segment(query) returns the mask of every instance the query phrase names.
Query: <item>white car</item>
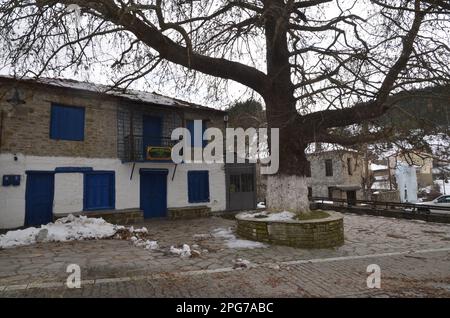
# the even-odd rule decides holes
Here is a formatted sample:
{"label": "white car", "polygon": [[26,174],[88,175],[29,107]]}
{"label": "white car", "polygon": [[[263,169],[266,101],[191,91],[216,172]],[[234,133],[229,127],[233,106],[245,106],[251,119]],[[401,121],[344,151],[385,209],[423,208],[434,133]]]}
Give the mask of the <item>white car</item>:
{"label": "white car", "polygon": [[[450,195],[442,195],[431,201],[416,203],[417,207],[418,205],[417,209],[419,212],[423,212],[444,213],[450,213]],[[435,209],[426,207],[422,208],[421,209],[420,205],[433,206],[439,207],[448,208],[448,210]]]}

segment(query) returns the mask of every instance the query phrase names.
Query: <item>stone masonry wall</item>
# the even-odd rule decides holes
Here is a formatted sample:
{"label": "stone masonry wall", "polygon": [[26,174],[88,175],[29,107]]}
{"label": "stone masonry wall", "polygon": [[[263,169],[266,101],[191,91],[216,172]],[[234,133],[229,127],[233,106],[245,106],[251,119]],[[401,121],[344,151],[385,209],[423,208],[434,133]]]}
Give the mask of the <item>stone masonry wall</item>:
{"label": "stone masonry wall", "polygon": [[303,248],[328,248],[341,245],[344,243],[343,216],[333,216],[328,219],[311,221],[288,222],[254,221],[246,219],[242,219],[236,216],[237,222],[237,234],[241,237],[253,240],[275,244]]}
{"label": "stone masonry wall", "polygon": [[[39,87],[23,83],[18,86],[21,97],[26,103],[12,108],[6,100],[11,96],[12,86],[5,85],[0,88],[0,106],[7,114],[3,120],[1,152],[20,153],[38,156],[54,156],[100,158],[117,158],[117,127],[116,122],[117,104],[115,100],[97,96],[92,94],[86,95],[79,93],[75,94],[62,88]],[[85,124],[84,141],[50,140],[50,120],[51,106],[52,102],[60,104],[85,107]]]}

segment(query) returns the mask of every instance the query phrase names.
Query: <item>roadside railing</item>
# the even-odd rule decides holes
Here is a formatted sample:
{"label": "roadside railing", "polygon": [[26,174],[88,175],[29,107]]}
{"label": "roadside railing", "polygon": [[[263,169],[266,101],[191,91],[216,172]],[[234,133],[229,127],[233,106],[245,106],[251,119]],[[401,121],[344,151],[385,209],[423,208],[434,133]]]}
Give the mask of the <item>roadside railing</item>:
{"label": "roadside railing", "polygon": [[352,200],[334,198],[322,197],[310,197],[310,202],[314,202],[332,206],[349,207],[347,208],[355,207],[360,208],[394,210],[399,210],[407,212],[418,213],[430,213],[430,210],[444,211],[448,211],[450,214],[450,207],[446,207],[433,205],[426,205],[410,203],[390,202],[377,201],[367,200],[358,200],[350,199]]}

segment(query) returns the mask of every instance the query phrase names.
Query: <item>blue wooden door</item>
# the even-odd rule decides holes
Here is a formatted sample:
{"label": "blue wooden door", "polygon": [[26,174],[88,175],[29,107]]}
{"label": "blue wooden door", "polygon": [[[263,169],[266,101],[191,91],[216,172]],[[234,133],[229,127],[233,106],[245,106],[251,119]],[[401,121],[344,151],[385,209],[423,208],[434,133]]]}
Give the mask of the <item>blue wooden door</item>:
{"label": "blue wooden door", "polygon": [[167,178],[168,170],[141,170],[140,179],[140,207],[144,212],[144,218],[166,217],[167,211]]}
{"label": "blue wooden door", "polygon": [[147,154],[147,146],[161,146],[161,141],[162,129],[161,118],[154,116],[147,116],[143,115],[143,146],[144,154]]}
{"label": "blue wooden door", "polygon": [[27,173],[26,191],[25,226],[37,226],[48,223],[53,221],[53,212],[54,186],[54,173],[36,172],[36,173]]}

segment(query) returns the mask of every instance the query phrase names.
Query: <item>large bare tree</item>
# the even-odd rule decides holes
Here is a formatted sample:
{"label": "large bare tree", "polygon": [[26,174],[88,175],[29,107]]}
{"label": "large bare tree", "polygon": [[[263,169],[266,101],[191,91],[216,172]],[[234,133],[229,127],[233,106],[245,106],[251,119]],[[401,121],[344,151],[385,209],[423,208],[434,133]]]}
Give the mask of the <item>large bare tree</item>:
{"label": "large bare tree", "polygon": [[[280,165],[278,174],[268,177],[268,208],[301,212],[309,212],[305,176],[306,164],[305,149],[311,142],[329,142],[345,145],[373,141],[387,132],[363,130],[359,124],[382,115],[395,103],[395,98],[387,99],[396,92],[433,84],[448,84],[450,77],[449,63],[450,57],[450,2],[445,0],[299,0],[213,0],[96,0],[1,0],[0,12],[2,57],[18,70],[33,72],[37,77],[49,70],[62,71],[70,67],[89,67],[93,61],[110,62],[119,75],[115,80],[115,84],[123,87],[155,70],[159,76],[173,75],[179,79],[180,72],[184,72],[185,78],[196,80],[199,73],[208,75],[207,79],[212,85],[218,79],[240,83],[261,96],[265,103],[269,128],[280,128]],[[341,127],[352,127],[352,136],[338,135]],[[80,18],[74,28],[74,17],[78,14]]]}

